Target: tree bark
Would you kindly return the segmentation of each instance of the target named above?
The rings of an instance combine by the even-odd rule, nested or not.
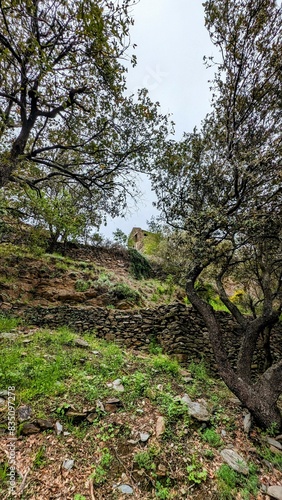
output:
[[[249,410],[258,424],[262,427],[267,428],[276,423],[277,430],[282,430],[282,417],[277,405],[278,398],[281,393],[282,377],[282,361],[276,365],[271,367],[258,379],[257,383],[252,383],[250,376],[252,359],[257,339],[261,330],[262,325],[262,321],[253,321],[248,325],[249,331],[243,332],[243,336],[240,351],[240,362],[237,372],[232,368],[224,344],[224,340],[219,323],[214,312],[209,304],[205,303],[197,294],[194,288],[195,277],[197,277],[195,271],[195,275],[187,280],[186,285],[187,295],[193,306],[196,308],[203,318],[209,331],[209,337],[216,361],[219,374],[229,388]],[[246,367],[244,367],[244,349],[246,349]]]

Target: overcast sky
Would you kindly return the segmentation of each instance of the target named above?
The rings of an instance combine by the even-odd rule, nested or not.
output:
[[[184,132],[191,132],[195,125],[200,125],[201,121],[209,110],[210,100],[209,85],[208,81],[212,75],[212,71],[205,68],[203,61],[204,55],[209,56],[214,54],[214,49],[210,41],[208,33],[204,25],[204,11],[200,0],[140,0],[132,12],[135,23],[131,30],[131,42],[138,44],[135,51],[137,58],[137,67],[129,69],[127,80],[128,90],[132,93],[141,88],[148,88],[151,100],[161,102],[161,113],[170,113],[176,125],[176,139],[180,139]],[[107,227],[101,227],[100,232],[110,239],[112,232],[119,228],[128,234],[134,226],[146,228],[146,223],[156,212],[151,203],[155,198],[150,189],[150,184],[143,179],[140,185],[144,194],[137,208],[132,206],[128,215],[124,218],[108,219]]]

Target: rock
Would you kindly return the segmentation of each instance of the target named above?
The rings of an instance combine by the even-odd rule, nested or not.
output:
[[[140,441],[145,443],[146,442],[149,440],[150,436],[150,434],[148,433],[140,433],[142,432],[139,433],[140,437]]]
[[[223,449],[220,453],[220,454],[225,462],[234,470],[245,475],[249,474],[249,469],[244,459],[235,451],[231,449]]]
[[[273,499],[278,500],[282,500],[282,486],[269,486],[267,490],[267,494]]]
[[[276,437],[277,442],[278,441],[282,441],[282,434],[277,436]],[[1,395],[1,390],[0,392],[0,397]]]
[[[120,379],[115,379],[117,380],[113,381],[113,387],[116,391],[120,392],[124,392],[124,390],[125,390],[123,385],[122,384]]]
[[[199,421],[206,422],[210,420],[210,415],[205,406],[205,405],[195,402],[194,403],[186,393],[181,399],[181,401],[187,404],[189,411],[190,415],[194,418]]]
[[[21,423],[22,422],[29,419],[32,413],[32,409],[29,405],[19,406],[17,413],[18,417],[18,419]]]
[[[63,429],[63,427],[59,421],[56,421],[55,426],[55,430],[57,435],[60,435],[62,433]]]
[[[73,468],[74,464],[74,460],[69,459],[65,459],[67,460],[64,460],[62,467],[67,470],[71,470]]]
[[[122,403],[119,399],[115,398],[111,398],[104,402],[104,407],[105,411],[110,413],[115,412],[124,405]]]
[[[16,340],[15,339],[17,338],[17,334],[10,332],[4,332],[0,333],[0,339]]]
[[[42,431],[52,429],[54,428],[54,424],[50,421],[45,419],[37,419],[34,421],[35,425],[39,426]]]
[[[159,416],[157,419],[156,426],[156,437],[159,438],[165,431],[165,420],[163,416]]]
[[[0,393],[0,397],[7,398],[9,394],[10,393],[6,390],[1,390]]]
[[[77,338],[75,339],[74,339],[73,343],[76,347],[87,348],[87,349],[91,347],[88,342],[83,339]]]
[[[6,400],[5,399],[0,397],[0,406],[4,406],[6,404]]]
[[[86,418],[86,419],[89,423],[93,423],[97,417],[97,413],[91,412],[93,413],[89,413]]]
[[[26,423],[22,425],[21,430],[21,434],[26,436],[28,435],[35,434],[40,432],[40,428],[34,424],[32,423]]]
[[[282,444],[278,441],[275,439],[270,437],[266,437],[266,439],[267,443],[276,448],[279,450],[282,450]]]
[[[78,424],[85,420],[87,415],[83,412],[78,412],[71,410],[73,409],[68,409],[65,414],[71,420],[73,424]]]
[[[243,423],[244,431],[247,434],[249,434],[251,428],[252,422],[251,415],[249,412],[245,415]]]
[[[117,488],[121,493],[126,494],[133,494],[134,492],[133,488],[130,486],[126,484],[122,484],[117,487]]]

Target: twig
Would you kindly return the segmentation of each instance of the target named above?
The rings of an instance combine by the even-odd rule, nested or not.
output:
[[[95,500],[93,485],[93,481],[91,477],[89,480],[89,485],[91,500]]]
[[[27,477],[30,471],[30,468],[28,468],[24,475],[20,486],[19,493],[20,497],[22,495],[24,490]]]

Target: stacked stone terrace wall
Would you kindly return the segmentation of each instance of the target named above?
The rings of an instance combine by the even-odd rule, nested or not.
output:
[[[182,364],[204,359],[211,372],[216,372],[216,368],[213,353],[209,340],[207,328],[198,313],[190,307],[180,304],[173,304],[151,309],[146,309],[122,311],[102,308],[87,308],[66,306],[50,307],[37,307],[27,308],[24,314],[29,323],[36,325],[54,328],[66,325],[78,333],[91,331],[99,338],[115,342],[122,346],[141,350],[149,351],[151,344],[161,345],[163,352],[176,356]],[[240,334],[230,315],[226,313],[217,313],[221,324],[225,344],[231,360],[235,361],[240,338]],[[273,351],[275,359],[282,358],[282,330],[280,324],[273,335]],[[261,371],[263,364],[263,357],[262,346],[259,346],[254,359],[254,367],[257,371]]]

